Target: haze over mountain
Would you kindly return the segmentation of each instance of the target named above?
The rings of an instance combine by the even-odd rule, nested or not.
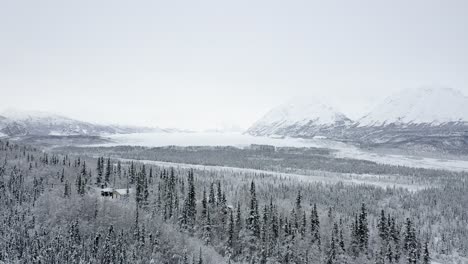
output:
[[[16,136],[35,135],[39,136],[50,135],[59,135],[63,136],[76,135],[99,135],[106,134],[129,133],[143,132],[162,131],[161,129],[155,128],[118,125],[104,125],[81,121],[53,113],[37,111],[23,111],[15,109],[9,109],[0,114],[0,133],[10,136]]]

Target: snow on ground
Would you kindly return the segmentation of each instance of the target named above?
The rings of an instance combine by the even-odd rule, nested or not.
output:
[[[378,163],[423,168],[452,170],[453,171],[468,171],[468,160],[442,159],[390,154],[380,154],[358,148],[358,147],[348,144],[320,138],[310,139],[286,138],[256,137],[239,133],[137,133],[135,134],[121,134],[109,136],[115,142],[103,145],[107,146],[129,145],[140,146],[157,147],[170,145],[187,146],[229,146],[244,147],[253,144],[262,144],[271,145],[279,147],[312,147],[327,148],[336,150],[336,157],[357,159],[373,161]]]
[[[419,184],[404,183],[399,179],[397,183],[392,177],[387,177],[384,175],[375,175],[365,174],[367,175],[350,174],[334,173],[318,171],[311,171],[306,174],[286,173],[264,170],[223,166],[200,165],[183,163],[177,163],[147,160],[125,159],[118,159],[124,162],[136,161],[141,163],[163,167],[170,167],[186,169],[194,168],[198,170],[215,171],[219,172],[236,173],[266,174],[283,179],[293,179],[306,182],[319,182],[327,184],[332,184],[342,182],[346,184],[366,184],[384,188],[388,187],[391,188],[404,188],[413,191],[422,190],[429,187]]]
[[[451,255],[439,255],[435,258],[437,258],[437,260],[433,260],[432,259],[431,264],[468,264],[468,258],[460,256],[458,253],[455,253]]]
[[[378,163],[404,166],[421,168],[436,169],[441,169],[455,171],[468,171],[468,160],[442,159],[421,157],[405,155],[385,154],[381,154],[368,151],[362,150],[356,147],[351,146],[346,148],[341,148],[336,154],[337,157],[358,159],[372,161]]]
[[[253,144],[261,144],[272,145],[280,147],[283,146],[304,147],[305,143],[299,139],[284,139],[265,137],[256,137],[239,133],[193,132],[194,133],[186,132],[188,133],[181,132],[179,133],[146,133],[124,134],[109,135],[109,137],[116,142],[107,145],[130,145],[156,147],[173,145],[182,146],[229,146],[244,147]]]

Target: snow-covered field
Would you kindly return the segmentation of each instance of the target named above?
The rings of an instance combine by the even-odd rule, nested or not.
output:
[[[241,147],[248,146],[251,144],[262,144],[278,146],[291,146],[295,147],[314,146],[312,142],[306,142],[305,140],[288,138],[284,139],[265,137],[255,137],[250,135],[239,133],[226,133],[204,132],[195,132],[191,133],[147,133],[121,134],[109,135],[108,137],[116,142],[107,145],[130,145],[154,147],[174,145],[181,146],[232,146]]]
[[[404,155],[386,154],[375,153],[370,151],[364,150],[352,145],[320,138],[312,139],[284,138],[256,137],[239,133],[139,133],[135,134],[121,134],[109,136],[115,143],[105,144],[105,146],[111,146],[126,145],[156,147],[172,145],[183,146],[229,146],[244,147],[253,144],[265,144],[280,147],[290,146],[291,147],[312,147],[327,148],[336,150],[335,154],[337,157],[367,160],[385,164],[398,165],[423,168],[442,169],[457,171],[468,171],[468,160],[440,159]]]
[[[318,171],[311,171],[306,174],[290,173],[286,173],[264,170],[246,168],[242,168],[223,166],[214,166],[167,162],[147,160],[119,159],[125,162],[137,161],[146,164],[169,168],[171,167],[184,169],[188,169],[192,168],[197,170],[233,173],[239,173],[262,174],[268,175],[282,179],[298,180],[304,182],[319,182],[327,184],[335,184],[341,182],[347,184],[365,184],[385,188],[403,188],[412,191],[418,191],[430,187],[425,185],[417,184],[413,184],[410,182],[400,182],[402,179],[396,180],[395,178],[381,175],[372,175],[368,174],[364,175],[354,174],[334,173]]]
[[[450,159],[432,158],[413,156],[407,155],[385,154],[377,153],[360,149],[356,147],[347,145],[346,147],[338,149],[336,156],[346,158],[351,158],[363,160],[373,161],[379,163],[385,164],[405,166],[412,167],[434,169],[441,169],[455,171],[468,171],[468,160],[456,159]]]

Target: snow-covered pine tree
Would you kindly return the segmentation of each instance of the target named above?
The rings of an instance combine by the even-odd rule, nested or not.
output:
[[[110,158],[108,158],[106,163],[105,176],[104,180],[106,184],[109,184],[111,182],[110,175],[111,177],[112,167]]]
[[[361,206],[361,211],[359,215],[358,222],[358,227],[359,247],[361,252],[365,254],[367,254],[368,249],[369,231],[366,206],[363,202]]]
[[[247,227],[253,234],[256,238],[260,238],[260,224],[259,217],[260,219],[258,208],[258,202],[256,197],[256,193],[255,184],[252,180],[251,184],[250,193],[250,203],[248,221],[247,220],[248,225]]]
[[[101,187],[103,180],[102,178],[103,174],[103,168],[102,157],[100,157],[97,159],[96,178],[96,185],[99,187]]]

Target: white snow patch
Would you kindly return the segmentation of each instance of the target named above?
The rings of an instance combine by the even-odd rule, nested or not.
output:
[[[79,133],[73,133],[61,131],[52,131],[48,134],[51,136],[68,136],[79,135]]]

